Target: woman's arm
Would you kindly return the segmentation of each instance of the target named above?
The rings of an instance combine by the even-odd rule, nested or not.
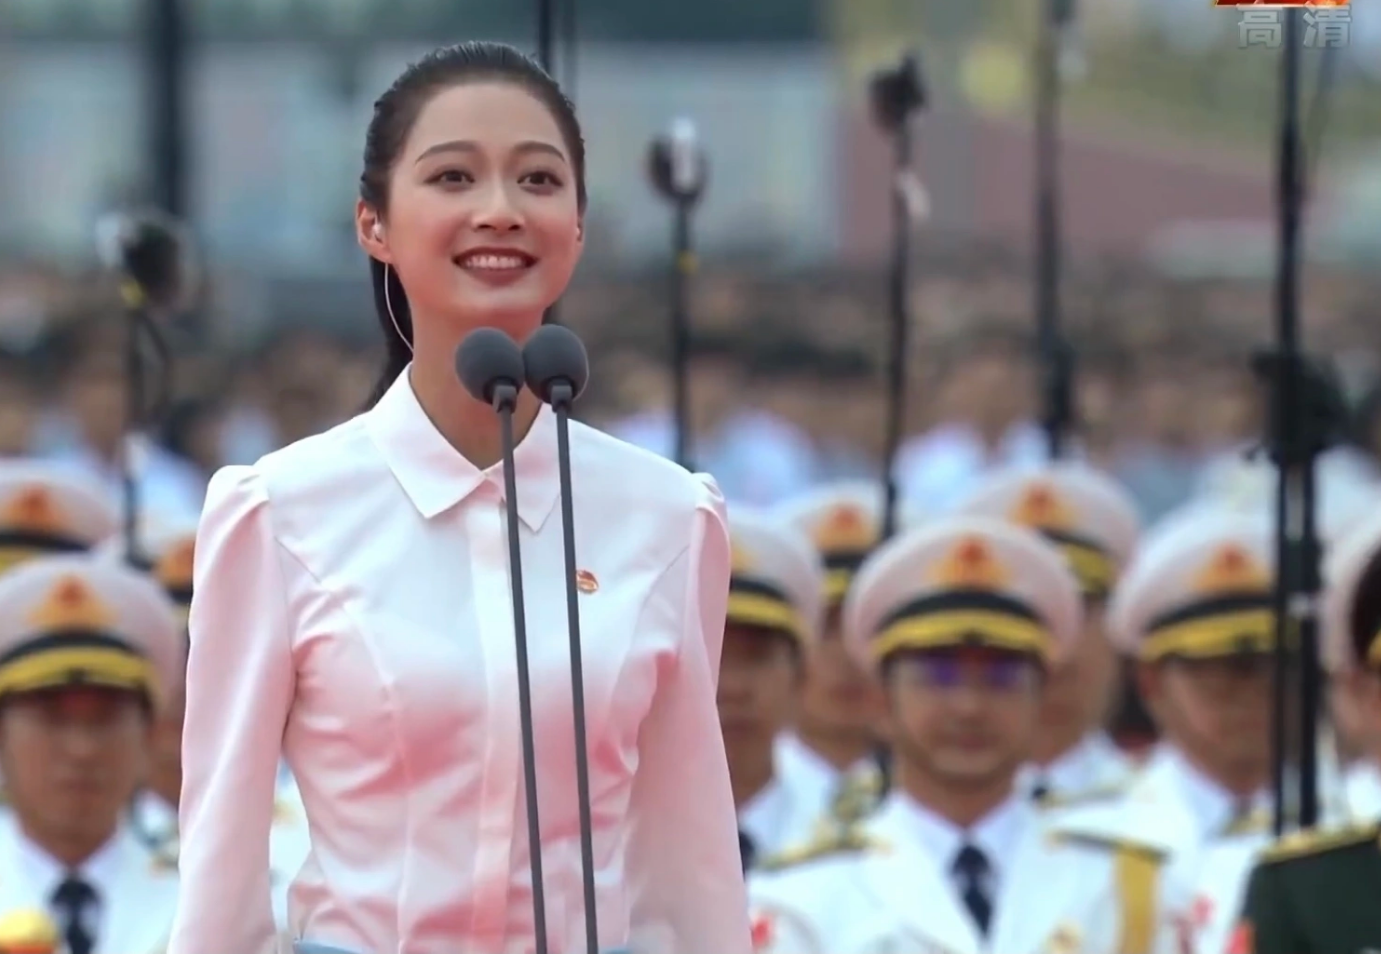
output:
[[[269,837],[282,738],[295,684],[282,563],[285,556],[271,529],[268,500],[262,481],[251,467],[227,467],[211,480],[196,540],[194,593],[189,622],[190,637],[180,810],[180,898],[168,954],[270,954],[278,949],[270,902]]]
[[[715,698],[725,619],[731,560],[723,497],[710,479],[704,476],[690,545],[667,570],[648,604],[681,608],[681,618],[670,623],[680,629],[679,651],[673,662],[660,672],[654,701],[639,736],[639,758],[631,798],[628,879],[631,895],[632,951],[652,954],[748,954],[751,948],[746,896],[739,854],[736,817]]]

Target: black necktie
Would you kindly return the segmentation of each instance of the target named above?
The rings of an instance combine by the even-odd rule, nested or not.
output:
[[[53,904],[61,914],[68,954],[92,954],[94,947],[94,938],[88,925],[97,899],[95,889],[88,883],[76,876],[70,876],[58,886],[52,897]]]
[[[745,874],[754,866],[756,859],[756,849],[752,838],[740,829],[739,832],[739,844],[743,869]]]
[[[992,901],[988,892],[988,883],[991,870],[990,863],[983,851],[975,846],[967,844],[960,849],[953,862],[952,869],[960,887],[961,899],[972,916],[981,933],[986,937],[992,914]]]

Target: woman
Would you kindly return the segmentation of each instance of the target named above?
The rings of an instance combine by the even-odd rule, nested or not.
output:
[[[583,142],[571,105],[541,68],[507,46],[472,42],[436,52],[408,69],[377,102],[367,137],[357,221],[359,241],[369,255],[390,361],[372,409],[333,430],[213,477],[198,538],[185,735],[180,909],[169,954],[262,954],[276,949],[269,902],[268,838],[279,749],[295,773],[308,819],[313,850],[289,890],[289,922],[297,950],[384,954],[525,954],[535,948],[497,421],[493,411],[467,397],[451,370],[455,346],[476,327],[491,326],[525,339],[565,289],[581,251],[585,199]],[[750,947],[733,806],[714,698],[731,565],[723,502],[713,482],[578,424],[572,428],[600,945],[648,954],[746,954]],[[552,954],[585,950],[554,419],[529,393],[518,404],[516,461],[530,645],[547,922]]]

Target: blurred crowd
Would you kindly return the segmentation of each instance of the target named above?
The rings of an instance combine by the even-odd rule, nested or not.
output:
[[[764,276],[711,265],[693,286],[691,349],[686,357],[691,463],[715,474],[731,500],[769,506],[812,486],[842,478],[878,478],[885,451],[890,327],[881,274],[864,270]],[[1265,427],[1263,390],[1251,371],[1251,355],[1271,341],[1274,311],[1269,283],[1239,280],[1176,282],[1121,263],[1103,263],[1075,273],[1064,282],[1062,331],[1074,353],[1077,452],[1121,479],[1152,521],[1214,476],[1215,463],[1260,445]],[[929,510],[943,509],[976,475],[1004,464],[1036,461],[1046,454],[1042,425],[1044,372],[1035,331],[1028,264],[1011,251],[971,247],[922,253],[912,297],[913,324],[905,380],[905,427],[896,470],[903,494]],[[171,361],[145,360],[141,386],[153,441],[141,460],[142,499],[152,509],[196,513],[209,475],[222,464],[241,463],[346,419],[362,409],[380,364],[381,334],[287,320],[250,346],[228,349],[202,328],[166,327]],[[96,278],[29,275],[0,278],[0,455],[49,458],[119,489],[118,451],[128,415],[125,323],[112,293]],[[579,408],[587,421],[671,457],[675,439],[668,299],[660,275],[589,278],[569,295],[560,318],[583,334],[593,358],[592,383]],[[1337,429],[1346,446],[1328,464],[1336,472],[1369,475],[1377,458],[1375,371],[1381,364],[1367,310],[1377,288],[1366,276],[1318,274],[1305,290],[1304,317],[1308,345],[1333,359],[1351,414]]]

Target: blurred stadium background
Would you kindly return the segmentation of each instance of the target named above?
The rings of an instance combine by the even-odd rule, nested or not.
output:
[[[669,212],[644,179],[646,144],[675,115],[695,119],[710,152],[711,184],[696,224],[704,265],[694,287],[694,421],[702,459],[736,496],[765,503],[826,477],[874,472],[880,454],[890,162],[887,143],[869,122],[863,80],[907,46],[922,49],[934,99],[918,143],[932,208],[915,244],[909,433],[934,436],[962,426],[1015,455],[1038,406],[1033,374],[1031,57],[1039,5],[1033,1],[767,0],[658,4],[637,0],[576,0],[573,58],[563,36],[557,73],[572,86],[590,146],[588,254],[561,316],[585,335],[597,362],[585,416],[653,443],[667,395]],[[196,502],[210,469],[254,456],[358,411],[378,360],[379,344],[351,215],[370,103],[407,60],[440,43],[483,36],[535,48],[535,4],[512,0],[2,0],[0,29],[0,453],[45,455],[109,475],[123,422],[117,300],[94,264],[93,224],[108,209],[154,201],[189,220],[205,256],[205,298],[170,334],[177,358],[174,403],[160,424],[163,446],[145,475],[154,503]],[[1211,458],[1258,435],[1262,407],[1246,359],[1272,333],[1273,176],[1278,56],[1239,44],[1238,16],[1201,0],[1083,0],[1064,119],[1065,321],[1079,356],[1077,385],[1083,446],[1126,479],[1151,518],[1182,498]],[[1331,62],[1307,52],[1305,113],[1314,158],[1304,319],[1309,347],[1338,357],[1353,404],[1357,467],[1375,458],[1381,241],[1381,6],[1354,5],[1350,42]],[[901,461],[916,489],[951,484],[920,437]]]

